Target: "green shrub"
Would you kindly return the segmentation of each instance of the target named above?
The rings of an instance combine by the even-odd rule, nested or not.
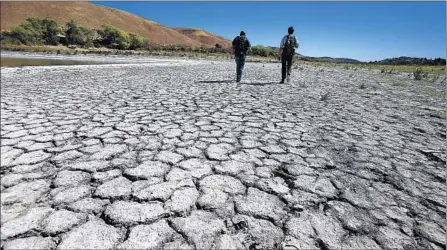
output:
[[[66,28],[65,32],[67,44],[82,45],[86,44],[87,40],[87,38],[86,34],[84,34],[85,29],[81,29],[78,24],[72,20],[66,24]]]
[[[264,47],[265,46],[255,45],[257,46],[252,46],[250,53],[250,54],[259,56],[264,57],[274,57],[278,55],[277,51],[272,48]]]
[[[32,18],[28,18],[24,23],[18,26],[12,28],[10,33],[10,37],[17,40],[22,44],[29,45],[38,45],[42,44],[55,45],[59,45],[59,40],[58,36],[62,31],[61,27],[58,25],[56,21],[48,19]]]
[[[421,68],[417,68],[413,73],[414,79],[417,80],[422,80],[423,76],[423,73]]]
[[[22,44],[19,40],[10,36],[10,34],[5,35],[3,34],[2,33],[1,40],[1,46],[8,46],[12,45],[17,46]]]
[[[98,31],[98,33],[102,38],[102,45],[112,48],[121,49],[125,50],[126,49],[130,49],[134,50],[144,48],[148,50],[150,46],[148,40],[136,34],[130,34],[109,24],[104,25],[102,30]]]
[[[135,34],[131,33],[130,35],[129,33],[130,44],[129,49],[134,50],[142,48],[144,41],[145,40],[141,37]]]
[[[41,43],[41,34],[39,31],[28,28],[21,26],[16,27],[12,28],[11,32],[11,36],[22,43],[23,44],[28,45],[32,45]]]
[[[102,46],[101,42],[99,39],[98,32],[79,25],[72,20],[66,24],[66,27],[65,32],[67,45],[79,45],[85,48],[100,47]]]
[[[44,19],[42,20],[43,36],[44,41],[45,39],[46,44],[53,45],[57,45],[59,44],[59,40],[58,35],[62,33],[62,29],[55,20]]]
[[[405,83],[401,82],[396,82],[391,85],[395,86],[400,87],[407,85]]]

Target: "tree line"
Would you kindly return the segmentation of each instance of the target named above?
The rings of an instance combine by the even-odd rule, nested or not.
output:
[[[69,46],[74,45],[80,46],[85,48],[100,47],[106,47],[116,49],[143,49],[149,47],[149,41],[145,38],[133,33],[126,32],[108,24],[103,25],[101,29],[91,29],[82,26],[73,21],[67,22],[64,26],[60,26],[56,21],[44,18],[28,18],[25,22],[18,26],[14,27],[8,32],[2,32],[2,43],[6,44],[25,45],[57,45],[61,44]]]
[[[446,65],[446,59],[441,58],[429,59],[425,58],[405,57],[400,57],[396,58],[392,58],[379,61],[374,61],[369,63],[371,64],[392,65],[408,65],[435,66],[439,66]]]
[[[46,18],[29,18],[19,26],[14,27],[9,31],[1,32],[1,45],[54,45],[79,46],[84,48],[103,47],[121,50],[159,50],[189,52],[208,53],[231,53],[231,48],[223,48],[221,44],[217,44],[213,47],[200,47],[196,48],[180,45],[157,45],[152,43],[146,38],[133,33],[130,33],[108,24],[103,25],[100,29],[90,29],[80,25],[72,20],[61,26],[54,20]],[[446,65],[446,60],[442,58],[431,59],[406,57],[400,57],[370,62],[366,64],[399,65]],[[277,48],[262,46],[258,45],[251,48],[249,55],[264,57],[277,57],[278,53]],[[308,61],[338,61],[356,63],[360,63],[346,59],[316,58],[301,56],[301,60]]]
[[[2,45],[53,45],[78,46],[84,48],[103,47],[121,50],[160,50],[205,53],[231,53],[231,48],[225,48],[220,44],[215,44],[215,46],[205,47],[203,46],[195,48],[181,45],[159,45],[151,43],[148,39],[133,33],[130,33],[108,24],[103,25],[101,29],[90,29],[80,25],[72,20],[61,26],[54,20],[46,18],[28,18],[25,22],[18,26],[14,27],[9,31],[2,32],[1,37],[1,41]],[[264,57],[274,57],[278,55],[275,49],[258,45],[252,47],[249,54]]]

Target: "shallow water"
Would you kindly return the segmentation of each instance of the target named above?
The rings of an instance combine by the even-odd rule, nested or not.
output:
[[[77,60],[57,59],[35,58],[21,58],[5,57],[1,57],[1,67],[11,67],[34,66],[42,66],[65,65],[87,65],[110,64],[114,64],[114,62],[108,61],[100,61],[96,60],[92,61],[84,60]],[[122,61],[118,63],[123,63]]]

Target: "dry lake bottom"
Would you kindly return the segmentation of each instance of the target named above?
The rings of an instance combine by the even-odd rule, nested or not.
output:
[[[235,65],[233,61],[203,61],[168,59],[148,61],[134,59],[126,64],[1,68],[1,242],[3,249],[39,248],[44,249],[260,249],[271,248],[294,249],[446,249],[446,216],[445,83],[413,80],[406,74],[383,74],[374,70],[298,65],[289,84],[279,84],[280,64],[247,63],[241,85],[235,83]]]

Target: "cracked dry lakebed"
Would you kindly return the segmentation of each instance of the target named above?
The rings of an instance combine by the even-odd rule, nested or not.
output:
[[[384,74],[374,70],[296,64],[290,84],[279,84],[280,64],[247,63],[241,84],[234,83],[235,65],[233,61],[179,60],[171,59],[145,63],[7,68],[1,69],[1,249],[323,249],[446,249],[445,120],[445,94],[445,83],[413,80],[407,73]]]

